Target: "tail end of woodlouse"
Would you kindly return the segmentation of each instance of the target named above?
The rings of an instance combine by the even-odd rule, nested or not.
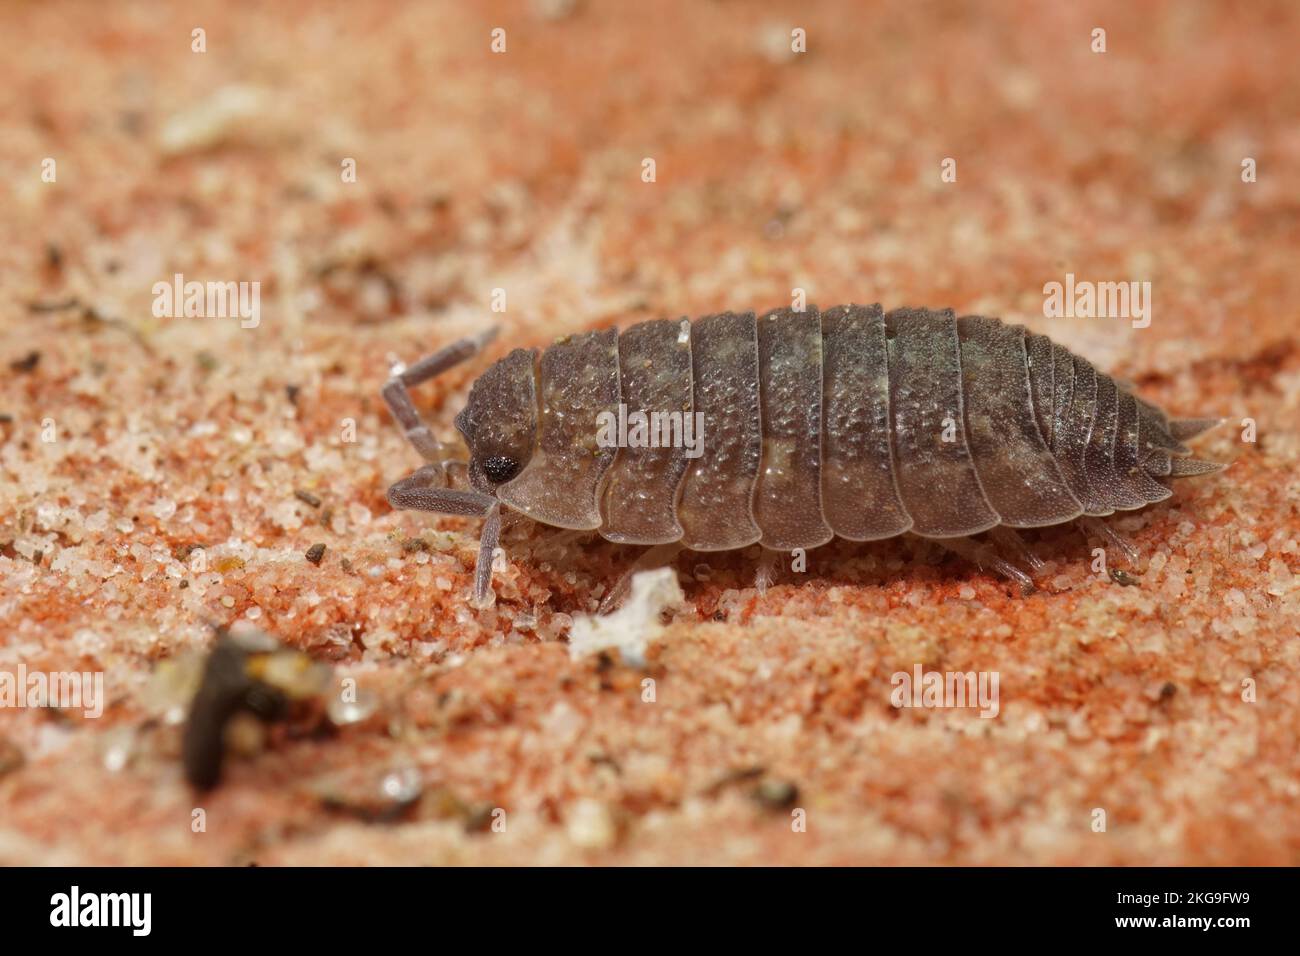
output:
[[[1177,478],[1209,475],[1225,469],[1227,464],[1189,458],[1190,451],[1181,445],[1183,441],[1196,437],[1225,423],[1227,419],[1215,417],[1175,419],[1168,422],[1167,434],[1173,441],[1163,446],[1157,445],[1144,463],[1144,469],[1152,476],[1164,478]],[[1180,445],[1177,449],[1166,447],[1170,444]]]
[[[1216,473],[1227,467],[1225,463],[1212,462],[1187,458],[1188,459],[1173,459],[1170,464],[1169,477],[1173,478],[1198,476]]]
[[[1225,423],[1228,419],[1213,417],[1199,418],[1176,419],[1169,422],[1169,434],[1178,441],[1186,441],[1213,429]]]
[[[1158,478],[1176,478],[1200,476],[1217,473],[1228,466],[1224,463],[1214,462],[1183,457],[1174,457],[1162,451],[1157,451],[1149,455],[1142,466],[1148,475]]]

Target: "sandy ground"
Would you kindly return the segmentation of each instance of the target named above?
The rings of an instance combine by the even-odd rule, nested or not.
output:
[[[1300,862],[1300,484],[1300,306],[1299,6],[1286,3],[855,4],[549,3],[197,4],[9,3],[0,8],[0,373],[0,672],[102,671],[108,702],[97,720],[69,707],[0,709],[0,863],[801,863],[1295,864]],[[1093,541],[1069,526],[1027,536],[1047,564],[1031,597],[920,540],[824,547],[759,596],[752,555],[683,555],[676,564],[686,600],[639,668],[602,656],[571,660],[566,638],[637,552],[515,528],[492,609],[466,604],[477,525],[389,510],[384,488],[417,464],[377,397],[389,367],[498,321],[505,332],[491,352],[613,322],[785,305],[796,287],[812,302],[947,306],[1023,322],[1086,356],[1178,415],[1223,414],[1230,423],[1196,443],[1227,472],[1179,483],[1173,499],[1112,523],[1141,548],[1131,587],[1092,570]],[[150,673],[212,643],[209,622],[262,628],[356,682],[362,697],[336,730],[277,727],[257,752],[229,759],[222,786],[198,796],[180,773],[178,698]],[[1094,281],[1151,281],[1153,321],[1043,317],[1043,286],[1068,274]],[[892,673],[923,669],[999,673],[1000,713],[891,707]],[[155,316],[153,285],[186,280],[260,283],[260,319]],[[445,433],[480,365],[457,371],[418,392],[420,405]],[[806,30],[807,53],[790,52],[793,28]],[[492,28],[505,28],[506,52],[491,52]]]

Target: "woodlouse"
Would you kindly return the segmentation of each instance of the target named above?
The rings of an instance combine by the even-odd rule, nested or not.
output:
[[[695,321],[659,319],[632,326],[565,336],[544,350],[516,348],[478,377],[456,422],[464,447],[438,441],[416,413],[407,389],[477,354],[495,332],[457,342],[394,376],[382,392],[396,419],[428,464],[388,489],[392,507],[485,518],[475,578],[474,597],[486,600],[503,506],[554,527],[595,531],[614,542],[715,551],[757,544],[774,551],[815,548],[838,536],[862,542],[914,532],[1030,585],[1023,571],[967,537],[989,530],[1016,545],[1011,528],[1039,527],[1135,509],[1170,496],[1167,479],[1213,472],[1221,465],[1189,459],[1183,441],[1218,423],[1217,419],[1174,420],[1048,338],[996,319],[937,311],[852,305],[831,308],[713,315]],[[597,439],[600,416],[615,414],[628,409],[702,413],[703,452],[693,460],[682,447],[605,447]],[[469,488],[449,487],[451,464],[466,468]]]

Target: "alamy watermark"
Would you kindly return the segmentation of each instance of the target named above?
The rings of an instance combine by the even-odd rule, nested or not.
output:
[[[629,412],[625,403],[620,403],[617,412],[603,411],[597,415],[598,432],[597,443],[601,448],[684,448],[686,459],[700,458],[703,451],[704,412],[660,411],[647,412],[640,410]]]
[[[86,718],[97,718],[102,715],[104,704],[104,672],[56,672],[28,671],[25,665],[20,663],[16,672],[0,669],[0,708],[37,708],[52,707],[69,710],[81,710]]]
[[[1043,285],[1044,304],[1043,315],[1048,318],[1129,318],[1133,328],[1147,328],[1151,322],[1151,285],[1149,281],[1108,282],[1076,281],[1074,273],[1067,273],[1064,283],[1053,281]]]
[[[51,898],[50,925],[54,927],[122,927],[131,929],[133,935],[138,937],[150,935],[152,894],[148,892],[99,893],[87,892],[83,893],[78,885],[72,885],[68,893],[56,893]]]
[[[980,718],[994,718],[1000,711],[999,687],[1001,674],[996,671],[954,672],[924,671],[921,664],[916,664],[912,673],[902,671],[894,673],[891,678],[892,690],[890,696],[891,705],[896,708],[914,707],[936,709],[959,708],[980,708]]]
[[[183,274],[175,273],[171,282],[161,281],[154,284],[151,290],[154,296],[152,314],[157,318],[205,317],[210,318],[240,318],[241,329],[256,328],[260,323],[260,281],[222,282],[185,281]]]

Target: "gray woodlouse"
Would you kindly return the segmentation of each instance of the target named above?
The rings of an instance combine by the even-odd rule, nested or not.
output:
[[[499,538],[503,506],[551,526],[599,532],[613,542],[717,551],[759,544],[773,552],[815,548],[838,536],[863,542],[914,532],[1031,586],[1029,576],[985,546],[964,539],[987,530],[1034,562],[1010,529],[1045,526],[1135,509],[1169,497],[1168,479],[1217,471],[1222,465],[1189,459],[1183,441],[1219,423],[1219,419],[1173,419],[1046,337],[995,319],[926,310],[851,305],[822,310],[712,315],[694,321],[657,319],[632,326],[565,336],[544,350],[515,349],[480,375],[455,422],[465,444],[443,444],[420,420],[407,389],[475,355],[496,332],[460,341],[392,377],[382,392],[395,418],[428,464],[388,489],[392,507],[484,518],[473,594],[478,603],[489,599],[492,555]],[[682,448],[604,447],[596,441],[598,416],[625,409],[703,412],[703,454],[691,461]],[[467,468],[469,489],[449,487],[451,463]],[[1127,544],[1101,526],[1096,529],[1127,550]]]

